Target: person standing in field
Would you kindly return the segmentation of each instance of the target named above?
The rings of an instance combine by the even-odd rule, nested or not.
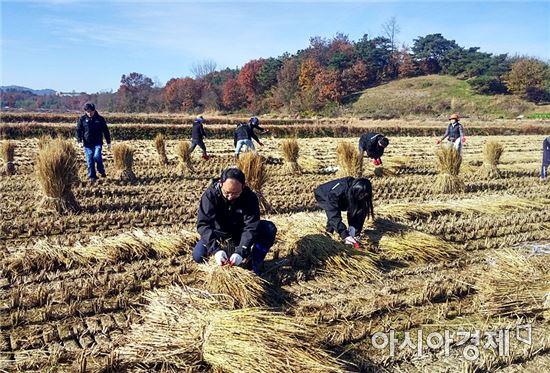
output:
[[[204,120],[203,116],[199,116],[193,121],[192,128],[192,143],[190,151],[192,153],[198,144],[202,151],[202,157],[205,161],[209,159],[204,141],[202,140],[206,137],[206,133],[203,126]]]
[[[225,265],[236,266],[242,265],[253,270],[257,274],[261,273],[265,256],[274,243],[277,231],[276,227],[272,222],[260,219],[259,201],[255,193],[246,185],[244,172],[237,168],[228,168],[223,171],[219,180],[215,180],[202,195],[198,212],[197,230],[201,237],[192,252],[193,259],[198,263],[202,263],[210,256],[214,256],[216,263],[221,266]],[[228,250],[223,249],[222,244],[229,241],[230,245]]]
[[[449,117],[450,122],[445,133],[441,138],[437,140],[437,144],[440,144],[443,140],[447,139],[451,145],[455,147],[459,154],[461,154],[462,146],[466,140],[463,127],[459,120],[459,114],[455,113]]]
[[[373,160],[373,165],[378,166],[382,165],[382,161],[381,158],[384,153],[385,149],[389,144],[389,140],[384,135],[376,133],[366,133],[361,136],[359,142],[359,163],[362,164],[364,152],[366,152],[368,157]]]
[[[316,188],[314,192],[315,198],[319,207],[324,210],[327,216],[327,221],[326,230],[330,233],[337,232],[346,244],[353,245],[355,248],[359,247],[356,237],[361,233],[365,220],[369,214],[374,221],[373,195],[371,182],[366,178],[360,178],[346,177],[324,183]],[[349,227],[346,227],[342,220],[341,211],[346,211]]]
[[[253,138],[261,147],[263,144],[254,133],[250,125],[246,123],[238,122],[237,127],[234,134],[234,143],[235,149],[234,158],[237,159],[243,146],[246,146],[250,149],[256,154],[255,146],[252,141]]]
[[[547,181],[547,177],[548,168],[550,164],[550,136],[549,136],[544,139],[543,144],[543,156],[541,172],[541,180],[543,181]]]
[[[111,152],[111,139],[109,130],[106,121],[96,110],[94,104],[89,102],[84,105],[85,115],[81,116],[77,123],[76,134],[77,141],[84,149],[88,172],[88,177],[91,182],[97,181],[96,166],[97,170],[102,177],[106,177],[105,169],[102,158],[102,152],[103,138],[104,136],[109,150]]]

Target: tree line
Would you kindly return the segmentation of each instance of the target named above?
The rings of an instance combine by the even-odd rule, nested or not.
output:
[[[163,86],[154,83],[151,78],[136,72],[122,75],[119,90],[75,97],[36,96],[18,92],[2,92],[2,106],[19,107],[30,109],[79,110],[85,101],[93,100],[101,110],[115,112],[174,112],[199,113],[207,111],[230,112],[246,111],[257,114],[270,112],[330,115],[336,113],[339,107],[353,99],[356,92],[397,79],[432,74],[444,74],[467,80],[473,91],[480,94],[515,94],[537,103],[550,102],[550,68],[548,63],[535,58],[481,52],[478,47],[463,47],[439,34],[431,34],[415,39],[411,48],[396,45],[396,35],[400,30],[394,18],[384,25],[384,35],[371,38],[367,34],[355,41],[349,40],[348,36],[338,33],[332,38],[312,37],[308,47],[293,54],[286,53],[278,57],[253,59],[240,68],[217,70],[215,61],[205,61],[192,66],[193,77],[172,78]]]

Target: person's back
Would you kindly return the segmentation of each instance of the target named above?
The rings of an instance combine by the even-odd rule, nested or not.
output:
[[[543,156],[541,174],[541,180],[546,181],[547,179],[547,174],[548,168],[550,165],[550,136],[549,136],[543,140]]]
[[[243,140],[250,140],[252,139],[251,130],[250,126],[244,123],[240,123],[237,127],[235,131],[235,137],[236,141]]]
[[[196,120],[195,120],[192,125],[192,140],[202,140],[205,136],[206,135],[204,129],[202,121]]]

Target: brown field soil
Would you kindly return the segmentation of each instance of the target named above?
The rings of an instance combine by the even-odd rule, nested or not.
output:
[[[304,251],[309,239],[330,246],[333,238],[324,234],[325,215],[316,208],[312,189],[336,177],[336,147],[341,140],[357,145],[358,137],[336,139],[329,137],[299,139],[301,175],[287,175],[280,149],[281,139],[265,136],[258,152],[267,157],[269,179],[262,192],[274,210],[267,217],[278,226],[278,238],[266,261],[265,298],[262,303],[293,318],[313,321],[316,339],[310,341],[349,363],[351,371],[400,372],[438,372],[547,371],[550,366],[550,327],[547,314],[539,313],[501,317],[482,313],[480,281],[493,264],[494,251],[521,246],[531,242],[547,243],[550,231],[550,184],[539,181],[542,136],[536,135],[513,136],[469,136],[463,150],[462,178],[466,190],[459,194],[437,194],[432,189],[437,177],[434,137],[393,136],[383,159],[392,176],[374,177],[372,165],[365,164],[362,172],[373,180],[376,221],[367,222],[360,252],[335,251],[323,256]],[[232,164],[232,139],[205,139],[212,158],[204,162],[198,150],[193,154],[193,173],[183,173],[177,168],[176,140],[166,140],[168,165],[161,165],[153,140],[117,141],[133,146],[135,182],[115,180],[112,154],[104,148],[103,155],[108,177],[93,184],[87,182],[83,151],[79,150],[81,179],[73,191],[82,211],[62,216],[37,208],[41,193],[33,172],[38,138],[15,139],[15,176],[0,176],[0,371],[177,371],[170,363],[155,366],[128,364],[117,352],[133,325],[140,324],[147,291],[182,284],[205,290],[205,272],[190,258],[195,239],[196,212],[201,193],[224,168]],[[472,343],[450,343],[447,349],[427,345],[427,335],[443,332],[481,334],[478,359],[467,359]],[[499,167],[501,179],[481,179],[477,172],[483,162],[483,144],[491,138],[505,146]],[[486,332],[510,330],[509,354],[500,356],[497,349],[484,346]],[[373,335],[390,335],[390,330],[399,341],[394,351],[373,346]],[[532,336],[530,345],[515,339],[517,326],[531,324]],[[407,334],[416,343],[421,330],[424,347],[399,348]],[[389,244],[409,239],[409,248],[402,252]],[[429,242],[446,251],[426,251]]]

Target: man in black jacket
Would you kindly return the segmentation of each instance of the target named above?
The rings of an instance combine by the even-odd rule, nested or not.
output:
[[[201,148],[202,152],[202,158],[206,160],[209,158],[207,152],[205,144],[203,140],[206,136],[206,133],[203,126],[204,119],[201,115],[193,121],[192,128],[192,143],[190,151],[192,153],[197,145]]]
[[[86,103],[84,107],[85,114],[77,122],[76,134],[77,142],[84,147],[85,154],[88,172],[88,178],[94,183],[97,179],[96,169],[95,165],[97,164],[97,170],[102,177],[106,177],[105,170],[102,159],[102,155],[103,135],[105,138],[109,151],[111,150],[111,140],[109,131],[105,119],[96,111],[94,103]]]
[[[543,142],[543,156],[541,174],[541,178],[542,182],[547,180],[547,176],[548,168],[550,164],[550,136],[548,136]]]
[[[269,130],[268,129],[264,129],[260,127],[260,122],[258,118],[257,117],[253,117],[249,119],[249,124],[252,130],[258,129],[257,130],[261,131],[262,134],[265,134],[269,132]]]
[[[252,139],[254,139],[261,147],[263,144],[258,138],[253,131],[250,125],[246,123],[238,122],[237,127],[234,134],[234,141],[235,151],[234,158],[237,159],[243,146],[245,145],[255,153],[256,151]]]
[[[389,141],[384,135],[376,133],[369,133],[361,135],[359,142],[359,161],[361,165],[363,160],[363,153],[366,152],[368,157],[373,160],[373,165],[378,166],[382,165],[381,158],[384,153],[385,148],[389,145]]]
[[[220,179],[215,181],[202,195],[198,212],[197,229],[201,237],[193,251],[193,259],[200,264],[207,257],[213,255],[218,265],[239,265],[244,261],[251,266],[255,273],[259,274],[266,254],[274,243],[277,230],[272,222],[260,219],[259,201],[256,195],[245,183],[245,176],[242,171],[237,168],[228,168],[222,172]],[[223,243],[228,241],[234,249],[227,250],[233,252],[229,258],[226,251],[222,247]]]

